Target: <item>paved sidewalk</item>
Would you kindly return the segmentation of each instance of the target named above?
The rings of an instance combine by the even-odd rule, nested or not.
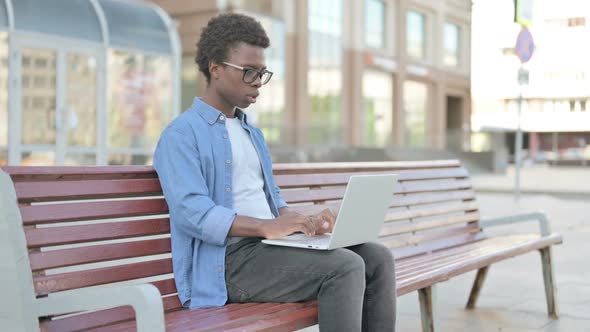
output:
[[[438,297],[440,312],[441,331],[523,332],[542,331],[551,332],[590,331],[590,267],[588,255],[590,251],[590,205],[588,200],[576,200],[536,195],[524,195],[519,203],[515,203],[512,194],[493,194],[483,193],[478,196],[484,218],[520,212],[528,212],[541,209],[549,214],[553,231],[561,233],[564,238],[564,244],[555,247],[553,252],[555,275],[558,287],[558,308],[560,312],[560,319],[555,321],[548,319],[547,315],[540,259],[538,253],[531,253],[492,265],[482,290],[476,309],[472,311],[463,310],[475,275],[475,272],[455,278],[438,286]],[[417,293],[414,292],[399,298],[398,313],[398,331],[421,331]],[[536,224],[523,224],[499,227],[493,231],[500,232],[509,228],[522,230],[537,229]]]
[[[534,165],[522,167],[520,174],[520,181],[521,193],[538,194],[546,194],[564,197],[581,198],[590,198],[590,167],[573,167],[559,166]],[[514,167],[510,167],[505,174],[476,174],[472,175],[473,187],[480,192],[487,192],[510,193],[514,192],[515,184],[515,171]]]

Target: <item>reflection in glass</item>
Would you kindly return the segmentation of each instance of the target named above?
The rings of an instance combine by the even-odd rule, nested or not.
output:
[[[426,54],[425,55],[426,41],[426,19],[425,15],[419,12],[415,11],[408,11],[407,15],[406,50],[408,56],[420,59],[424,59]]]
[[[342,13],[342,0],[308,0],[309,14],[309,56],[308,89],[310,101],[310,115],[308,133],[308,139],[310,144],[342,144],[341,94],[342,86],[342,24],[343,20]]]
[[[66,153],[64,161],[65,166],[85,166],[96,165],[96,155],[93,153],[85,153],[87,154],[79,153]]]
[[[393,105],[393,79],[391,74],[372,70],[366,70],[363,75],[364,120],[363,144],[370,146],[384,146],[391,141]]]
[[[8,115],[7,106],[8,100],[7,96],[8,92],[8,87],[7,83],[8,77],[8,49],[7,32],[0,32],[0,149],[7,146],[8,142]],[[2,152],[0,152],[0,164],[6,160],[6,156],[2,157]]]
[[[137,149],[151,153],[156,144],[161,132],[174,116],[172,105],[172,67],[171,60],[166,57],[111,51],[109,59],[109,68],[110,72],[109,85],[108,129],[109,137],[108,145],[110,149]],[[130,160],[132,164],[142,164],[142,158]]]
[[[67,141],[67,146],[90,147],[96,147],[96,102],[97,98],[96,91],[96,59],[94,56],[78,54],[68,54],[66,68],[66,108],[63,117],[68,134]]]
[[[379,49],[384,47],[384,34],[385,26],[384,28],[385,14],[385,3],[381,0],[365,0],[365,42],[368,47]]]
[[[53,145],[56,141],[56,90],[55,86],[56,74],[56,52],[42,49],[33,49],[23,48],[21,66],[23,82],[28,81],[38,82],[36,84],[21,85],[22,101],[22,143],[26,145]]]
[[[407,145],[420,146],[424,146],[426,141],[425,120],[426,122],[426,110],[428,99],[428,88],[426,84],[413,81],[406,81],[404,84],[404,114],[406,131],[405,132],[405,141]]]
[[[108,159],[108,164],[111,165],[153,165],[153,158],[152,154],[109,154]]]
[[[452,23],[446,22],[444,28],[444,55],[443,62],[445,66],[453,67],[457,67],[459,63],[460,35],[460,29],[458,25]]]
[[[55,151],[34,151],[32,152],[23,152],[21,155],[21,166],[40,166],[55,165]]]
[[[285,26],[282,21],[265,17],[255,17],[259,20],[267,32],[272,43],[270,47],[265,50],[267,68],[274,73],[270,82],[259,90],[260,95],[255,104],[253,104],[246,110],[248,115],[255,118],[256,125],[261,129],[264,134],[265,138],[269,144],[278,143],[285,137],[284,131],[290,131],[294,128],[286,127],[283,118],[283,112],[285,108],[285,41],[286,35]],[[248,111],[253,108],[253,112]]]

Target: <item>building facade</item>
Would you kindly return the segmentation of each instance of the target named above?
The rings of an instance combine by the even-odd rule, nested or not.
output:
[[[584,41],[590,39],[590,3],[584,1],[566,0],[562,1],[538,0],[533,2],[531,32],[536,46],[531,60],[522,66],[529,72],[528,84],[521,87],[516,78],[521,64],[513,51],[520,28],[513,20],[514,14],[513,1],[507,0],[490,2],[479,0],[474,3],[473,12],[474,21],[473,28],[473,93],[474,99],[473,130],[481,134],[473,136],[479,138],[473,145],[475,149],[505,149],[512,153],[514,149],[514,133],[518,124],[519,93],[522,93],[520,125],[525,134],[524,146],[528,157],[534,160],[579,160],[590,159],[590,52],[590,45]]]
[[[204,90],[205,80],[198,72],[194,59],[197,39],[202,28],[211,17],[223,12],[239,12],[255,16],[266,29],[272,42],[266,55],[269,70],[275,73],[271,82],[261,89],[261,96],[248,112],[263,131],[273,151],[285,147],[311,148],[316,146],[372,148],[408,147],[462,150],[469,150],[471,95],[470,69],[471,65],[471,0],[283,0],[238,0],[216,1],[152,0],[171,15],[177,24],[183,51],[182,70],[182,101],[184,109]]]

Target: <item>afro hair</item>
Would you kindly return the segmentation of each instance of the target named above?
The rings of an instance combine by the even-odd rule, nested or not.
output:
[[[255,46],[266,48],[270,45],[269,39],[262,25],[252,17],[241,14],[231,13],[219,15],[211,19],[201,32],[200,39],[197,44],[197,52],[195,61],[198,65],[199,69],[205,76],[209,84],[211,79],[211,75],[209,71],[209,66],[210,62],[221,63],[226,60],[229,50],[243,42]]]

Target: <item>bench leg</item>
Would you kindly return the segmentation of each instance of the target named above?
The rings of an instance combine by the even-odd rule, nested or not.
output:
[[[423,288],[418,290],[419,296],[420,307],[422,327],[422,332],[431,332],[438,331],[438,318],[437,305],[436,286],[434,285],[429,287]]]
[[[489,265],[482,268],[478,269],[469,297],[468,301],[466,305],[466,309],[474,309],[482,287],[488,272]]]
[[[554,274],[552,266],[552,259],[551,248],[547,247],[539,250],[541,255],[543,274],[545,291],[546,295],[548,315],[551,319],[558,319],[557,296],[557,292]]]

